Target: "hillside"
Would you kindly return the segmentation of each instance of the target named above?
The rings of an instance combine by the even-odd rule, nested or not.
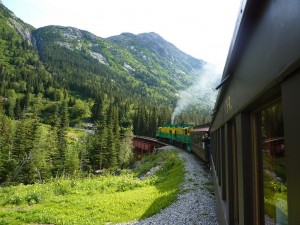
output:
[[[203,61],[195,59],[187,55],[163,39],[159,35],[152,33],[148,33],[136,35],[126,33],[106,39],[101,38],[94,35],[89,32],[70,27],[48,26],[33,31],[33,38],[41,59],[52,73],[61,73],[70,88],[83,90],[91,95],[95,91],[82,83],[88,83],[92,80],[98,79],[99,83],[105,83],[105,85],[95,87],[97,90],[104,89],[107,94],[111,90],[105,90],[108,87],[114,90],[117,88],[118,92],[126,92],[121,95],[130,95],[139,98],[146,98],[157,104],[174,104],[175,99],[175,95],[180,89],[184,89],[191,85],[192,81],[195,76],[195,71],[199,71],[205,63]]]
[[[17,18],[13,13],[0,3],[0,129],[0,185],[29,184],[67,175],[72,176],[79,173],[86,173],[105,168],[122,168],[128,166],[133,160],[132,143],[131,139],[133,135],[154,136],[158,126],[169,122],[177,101],[179,90],[185,89],[193,83],[197,73],[206,63],[187,55],[155,33],[150,33],[135,35],[127,33],[105,39],[96,36],[89,32],[70,27],[50,26],[37,29]],[[181,121],[192,118],[195,122],[206,120],[208,112],[199,114],[199,109],[194,109],[190,116],[181,117]]]
[[[85,97],[95,97],[95,93],[100,90],[107,94],[118,93],[122,96],[133,96],[139,99],[147,99],[157,105],[168,105],[174,108],[176,101],[176,94],[191,85],[196,76],[206,63],[202,61],[189,56],[155,33],[145,33],[137,35],[126,33],[105,39],[95,36],[89,32],[70,27],[50,26],[36,29],[20,20],[10,11],[4,5],[0,4],[2,14],[1,21],[3,33],[3,50],[10,48],[8,52],[2,51],[1,66],[6,66],[11,72],[15,69],[19,70],[21,65],[25,67],[32,64],[38,64],[38,69],[43,71],[45,65],[48,76],[52,75],[58,86],[74,91]],[[23,46],[19,48],[17,54],[22,55],[17,58],[12,45]],[[19,59],[30,52],[26,59]]]
[[[177,47],[163,39],[162,37],[157,34],[152,32],[153,33],[144,33],[136,35],[129,33],[124,33],[107,39],[117,44],[126,48],[142,62],[155,76],[160,76],[159,70],[156,69],[156,65],[159,65],[160,69],[165,69],[167,73],[165,77],[166,78],[170,77],[175,79],[175,81],[170,79],[170,82],[173,82],[175,87],[178,88],[175,82],[176,80],[180,84],[187,85],[191,85],[192,81],[195,77],[197,72],[198,73],[200,69],[201,71],[206,62],[196,59],[186,54],[177,48]],[[165,75],[163,72],[162,75]]]

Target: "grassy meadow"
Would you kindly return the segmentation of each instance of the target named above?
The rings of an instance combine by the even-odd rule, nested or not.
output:
[[[131,170],[125,170],[118,176],[113,173],[108,171],[102,175],[89,175],[84,177],[70,178],[59,178],[51,180],[43,184],[23,185],[0,188],[0,224],[16,224],[95,224],[99,225],[108,223],[111,224],[128,221],[143,219],[155,214],[176,200],[179,186],[183,181],[185,173],[183,163],[178,157],[178,151],[163,151],[158,154],[145,157],[139,167]],[[152,175],[148,176],[145,175],[150,169],[159,165],[159,169]]]

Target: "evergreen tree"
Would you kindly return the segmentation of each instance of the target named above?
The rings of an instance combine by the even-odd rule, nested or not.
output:
[[[6,108],[6,113],[12,120],[14,117],[14,110],[16,102],[16,98],[17,98],[16,94],[14,90],[8,90],[7,93],[7,100],[5,104]]]
[[[59,120],[60,124],[60,125],[57,130],[57,140],[58,146],[57,144],[60,162],[60,170],[57,172],[62,173],[64,170],[64,164],[67,159],[66,158],[66,153],[68,145],[67,144],[67,139],[66,134],[67,136],[67,130],[69,126],[69,121],[68,108],[67,101],[63,101],[61,105],[61,111]]]
[[[61,123],[61,127],[65,132],[69,126],[69,118],[68,105],[66,100],[65,99],[62,103],[61,108],[61,120],[60,118]]]
[[[66,154],[64,165],[64,172],[70,175],[75,175],[76,172],[79,171],[80,167],[80,164],[78,152],[74,145],[68,145],[66,151],[65,156]]]
[[[20,119],[21,117],[21,112],[20,99],[18,99],[17,98],[16,103],[14,111],[14,115],[16,119]]]
[[[125,131],[123,139],[120,145],[120,149],[118,157],[118,161],[121,168],[123,168],[127,166],[132,162],[133,158],[133,152],[132,141],[133,137],[132,126]]]
[[[22,106],[23,110],[24,110],[28,109],[30,105],[31,97],[29,90],[28,88],[28,90],[25,96],[24,95]]]
[[[97,152],[98,153],[96,157],[98,160],[98,168],[100,169],[104,168],[107,163],[108,159],[107,139],[108,135],[107,122],[107,114],[105,109],[104,106],[101,110],[100,118],[98,124],[96,133],[97,143],[98,141],[97,149],[98,147]]]
[[[155,137],[156,132],[157,128],[157,111],[156,107],[153,107],[153,108],[150,115],[149,130],[149,136],[154,137]]]
[[[1,96],[0,99],[0,183],[5,182],[11,179],[12,175],[12,171],[13,171],[15,167],[17,162],[16,160],[12,158],[12,153],[14,142],[14,130],[12,121],[6,116],[4,115],[3,102]]]
[[[94,122],[96,122],[100,119],[101,115],[101,111],[103,107],[103,100],[101,96],[97,96],[91,110],[92,114],[92,117],[91,117]]]
[[[29,163],[29,183],[34,183],[32,182],[40,181],[41,183],[42,180],[49,179],[52,175],[51,173],[52,163],[50,159],[50,152],[49,147],[50,147],[47,137],[49,134],[45,129],[43,126],[39,125],[38,126],[35,131],[32,150],[31,150],[30,154]]]
[[[78,142],[76,147],[79,151],[78,153],[79,157],[80,167],[80,171],[85,171],[90,172],[91,168],[91,165],[89,159],[89,153],[88,149],[90,148],[91,142],[89,144],[89,141],[87,137],[84,138],[84,139]]]
[[[114,108],[114,110],[112,114],[113,118],[112,119],[113,128],[114,140],[115,146],[115,150],[112,154],[112,160],[111,164],[114,166],[116,164],[118,164],[118,157],[120,150],[120,131],[119,120],[118,113],[119,115],[117,108]]]
[[[114,124],[112,123],[116,122],[113,120],[114,115],[114,111],[115,111],[112,105],[112,103],[109,108],[108,114],[107,129],[107,138],[108,160],[108,167],[113,167],[117,166],[117,159],[116,144],[115,140],[116,140],[114,129]]]
[[[34,139],[34,135],[37,128],[37,123],[35,120],[29,119],[23,119],[17,123],[16,131],[15,136],[15,142],[14,148],[12,152],[12,156],[18,164],[14,169],[14,175],[13,173],[12,181],[14,181],[24,183],[31,183],[30,174],[30,164],[29,164],[31,156],[31,151],[33,147]]]
[[[59,128],[60,126],[61,121],[60,118],[59,112],[60,112],[59,104],[55,104],[55,110],[53,114],[53,119],[52,117],[51,125],[56,128]]]
[[[48,134],[47,139],[49,155],[51,161],[49,169],[50,169],[53,177],[54,177],[58,176],[60,171],[62,171],[62,166],[63,164],[62,159],[60,156],[60,154],[58,144],[58,129],[60,128],[55,127],[51,127]]]

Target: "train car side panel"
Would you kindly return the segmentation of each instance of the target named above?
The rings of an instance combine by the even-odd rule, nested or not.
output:
[[[212,148],[211,158],[216,190],[219,220],[220,224],[300,224],[300,215],[297,209],[300,201],[299,162],[299,132],[300,122],[299,118],[300,80],[300,27],[298,23],[300,19],[300,1],[291,0],[281,1],[249,1],[243,1],[238,20],[237,26],[224,70],[223,77],[215,107],[211,126]]]

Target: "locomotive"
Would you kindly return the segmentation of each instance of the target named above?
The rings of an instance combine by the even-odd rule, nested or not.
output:
[[[209,124],[200,125],[198,126],[194,126],[191,124],[167,124],[158,128],[156,134],[156,138],[161,141],[177,146],[189,152],[193,152],[195,154],[206,163],[209,163],[209,133],[208,134],[209,128]]]
[[[190,130],[192,129],[192,125],[190,124],[181,124],[183,125],[175,124],[167,124],[160,127],[159,127],[157,132],[156,133],[156,138],[161,141],[168,143],[172,145],[178,146],[188,151],[189,152],[191,151],[190,144]]]

